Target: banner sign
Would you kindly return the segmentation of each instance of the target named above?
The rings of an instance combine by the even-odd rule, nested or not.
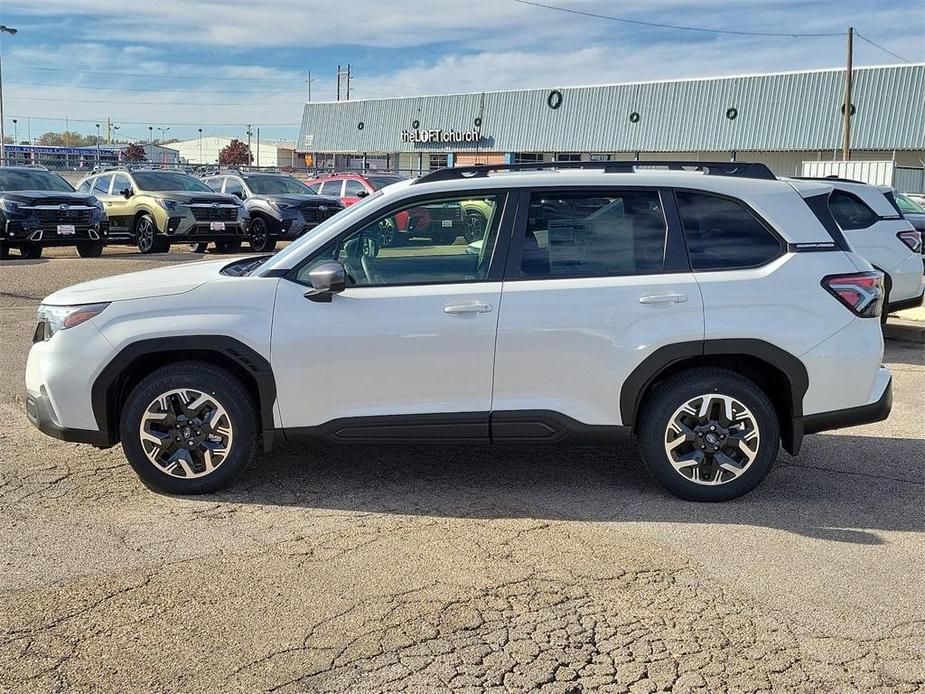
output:
[[[417,130],[405,130],[401,131],[401,142],[406,143],[476,143],[483,139],[479,129],[460,131],[453,129],[448,130],[436,129],[421,129]]]

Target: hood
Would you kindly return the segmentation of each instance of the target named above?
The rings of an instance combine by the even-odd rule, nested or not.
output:
[[[310,194],[266,194],[259,197],[262,199],[299,205],[308,202],[329,205],[339,207],[343,206],[339,198]]]
[[[203,284],[220,276],[220,270],[236,259],[227,257],[222,259],[178,264],[167,267],[112,276],[78,284],[62,289],[46,297],[43,303],[53,305],[71,305],[115,301],[180,294],[190,291]]]
[[[179,203],[189,203],[193,202],[200,203],[239,204],[240,200],[233,195],[210,192],[200,191],[139,191],[138,195],[144,195],[152,197],[158,197],[176,201]]]
[[[86,205],[92,205],[96,202],[94,197],[83,193],[51,191],[0,191],[0,198],[22,204],[28,205],[32,204],[55,205],[63,204]]]

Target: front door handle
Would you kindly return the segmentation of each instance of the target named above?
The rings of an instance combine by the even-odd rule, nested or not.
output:
[[[673,293],[670,294],[662,294],[644,295],[639,298],[639,303],[649,305],[656,304],[679,303],[685,303],[688,299],[687,294]]]
[[[482,313],[492,312],[493,308],[491,305],[479,303],[472,303],[470,304],[451,304],[444,306],[443,311],[447,314],[455,315],[459,314]]]

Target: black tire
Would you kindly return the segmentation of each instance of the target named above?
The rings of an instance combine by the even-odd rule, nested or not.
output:
[[[892,286],[892,282],[890,276],[884,272],[884,295],[880,318],[881,325],[886,324],[889,313],[889,306],[890,294]]]
[[[466,227],[464,235],[466,242],[471,243],[484,238],[485,228],[487,224],[487,220],[482,213],[475,210],[470,210],[466,212]]]
[[[25,259],[33,260],[41,258],[43,250],[43,246],[38,243],[30,242],[32,243],[23,244],[20,248],[20,254]]]
[[[201,254],[205,253],[208,247],[209,243],[188,243],[187,248],[190,253],[194,253]]]
[[[120,420],[120,436],[126,458],[145,485],[155,491],[171,494],[191,495],[211,493],[228,486],[243,473],[255,454],[258,431],[258,420],[256,406],[247,389],[228,371],[204,362],[188,361],[163,367],[148,375],[131,391],[124,404]],[[170,474],[149,459],[142,442],[140,431],[142,420],[148,408],[153,406],[162,394],[181,388],[194,389],[213,398],[227,412],[228,428],[233,432],[230,451],[211,473],[187,478]]]
[[[76,252],[79,257],[86,258],[97,257],[101,256],[103,249],[103,245],[101,242],[89,241],[82,241],[76,243]]]
[[[251,221],[249,229],[249,245],[253,251],[261,253],[270,252],[275,249],[277,241],[273,236],[270,224],[263,216],[254,216]]]
[[[756,487],[766,476],[774,464],[780,445],[779,423],[776,413],[768,397],[755,383],[735,372],[719,368],[696,368],[681,372],[658,384],[645,400],[639,417],[638,436],[643,462],[653,478],[677,496],[693,501],[726,501],[742,496]],[[671,443],[670,434],[679,437],[668,427],[680,407],[704,394],[729,396],[749,411],[758,431],[758,440],[750,463],[741,465],[743,471],[736,476],[717,467],[713,453],[700,451],[698,443],[684,443],[677,449],[679,458],[689,446],[691,456],[701,455],[706,462],[704,466],[696,465],[698,473],[709,479],[728,477],[728,481],[713,485],[695,482],[674,467],[665,448]],[[714,445],[723,446],[716,454],[732,451],[731,456],[746,457],[713,434],[706,424],[702,424],[704,438],[694,439],[709,448]],[[731,429],[719,428],[729,443],[741,437],[746,427],[744,420],[737,420]],[[710,476],[710,471],[721,477]],[[693,423],[688,430],[693,432]]]
[[[135,221],[134,230],[134,236],[136,245],[142,254],[147,254],[163,252],[162,243],[158,236],[158,232],[155,220],[150,214],[144,213]]]
[[[8,260],[10,256],[9,257],[9,252],[10,248],[6,244],[0,243],[0,260]]]

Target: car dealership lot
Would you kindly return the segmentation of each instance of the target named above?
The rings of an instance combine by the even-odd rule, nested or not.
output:
[[[0,691],[232,691],[458,690],[576,691],[606,684],[616,691],[675,690],[915,691],[923,686],[922,515],[925,390],[925,352],[920,344],[889,343],[885,360],[894,373],[894,411],[887,422],[810,437],[796,460],[784,454],[763,486],[740,501],[700,506],[671,497],[644,475],[634,448],[341,447],[281,448],[260,457],[235,487],[217,495],[191,499],[161,497],[143,488],[117,449],[105,451],[49,439],[30,427],[22,410],[23,371],[39,300],[51,291],[78,281],[196,258],[181,252],[143,258],[130,248],[114,247],[97,259],[77,259],[71,249],[49,249],[39,261],[11,261],[0,265],[0,364],[0,597]]]

